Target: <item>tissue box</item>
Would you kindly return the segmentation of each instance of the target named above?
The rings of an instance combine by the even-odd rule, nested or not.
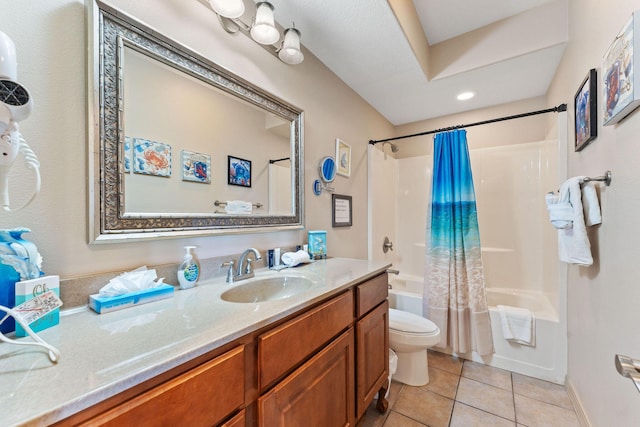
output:
[[[320,230],[316,230],[312,231],[308,231],[308,248],[309,254],[311,259],[323,259],[327,257],[326,238],[327,232]]]
[[[174,293],[174,287],[167,284],[163,284],[159,286],[143,290],[142,291],[132,292],[112,297],[102,297],[98,294],[90,295],[89,300],[89,305],[91,309],[101,314],[123,309],[155,301],[172,297]]]
[[[49,291],[53,291],[59,299],[60,294],[59,281],[59,276],[53,275],[17,282],[15,285],[15,305],[17,306],[37,296]],[[59,308],[56,308],[42,317],[34,321],[29,326],[35,333],[56,325],[59,324]],[[25,337],[27,334],[20,324],[16,322],[15,327],[15,335],[18,337]]]

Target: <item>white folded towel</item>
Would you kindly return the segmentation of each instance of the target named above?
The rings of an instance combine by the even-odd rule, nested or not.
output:
[[[304,250],[300,250],[296,252],[287,252],[282,255],[281,259],[284,264],[289,267],[293,267],[303,263],[307,263],[310,262],[310,257],[308,253]]]
[[[602,223],[600,207],[594,183],[587,183],[582,186],[582,202],[586,226],[592,226]]]
[[[528,309],[524,308],[514,307],[502,305],[497,306],[500,316],[503,335],[506,340],[529,346],[535,346],[535,320],[533,315]]]
[[[557,229],[562,229],[571,228],[573,225],[573,209],[568,199],[568,193],[566,196],[566,200],[561,201],[559,196],[551,192],[545,196],[545,200],[549,214],[550,223]]]
[[[239,200],[234,200],[230,201],[227,201],[225,207],[225,212],[229,214],[248,214],[252,212],[252,204],[253,203]]]
[[[560,188],[560,200],[564,199],[567,194],[573,209],[573,224],[572,228],[558,230],[558,241],[559,257],[561,261],[568,263],[588,266],[592,265],[593,261],[590,248],[590,243],[587,235],[583,212],[581,184],[580,184],[584,177],[578,176],[565,181]]]

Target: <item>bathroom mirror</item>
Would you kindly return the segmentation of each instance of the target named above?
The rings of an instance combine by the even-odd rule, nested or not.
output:
[[[90,158],[89,165],[91,205],[90,210],[90,241],[95,243],[180,236],[275,231],[303,228],[303,111],[257,87],[118,10],[96,0],[89,7],[90,74],[89,95]],[[227,207],[227,201],[249,202],[253,208],[236,214]],[[240,165],[243,172],[242,180],[234,176]]]
[[[334,181],[336,173],[336,164],[334,158],[330,156],[326,156],[320,161],[319,168],[319,172],[320,176],[324,183],[330,183]]]

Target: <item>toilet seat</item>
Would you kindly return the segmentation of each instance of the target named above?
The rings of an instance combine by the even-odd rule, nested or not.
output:
[[[431,335],[439,332],[439,328],[431,321],[421,316],[411,313],[391,308],[389,310],[389,329],[409,335]]]

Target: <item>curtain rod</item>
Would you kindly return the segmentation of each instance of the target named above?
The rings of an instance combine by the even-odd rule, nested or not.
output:
[[[469,124],[459,125],[413,134],[378,140],[370,140],[369,144],[373,145],[384,142],[431,134],[448,131],[487,124],[503,121],[531,116],[553,112],[563,112],[567,110],[567,104],[561,104],[552,108],[541,110],[504,117],[482,121]]]

